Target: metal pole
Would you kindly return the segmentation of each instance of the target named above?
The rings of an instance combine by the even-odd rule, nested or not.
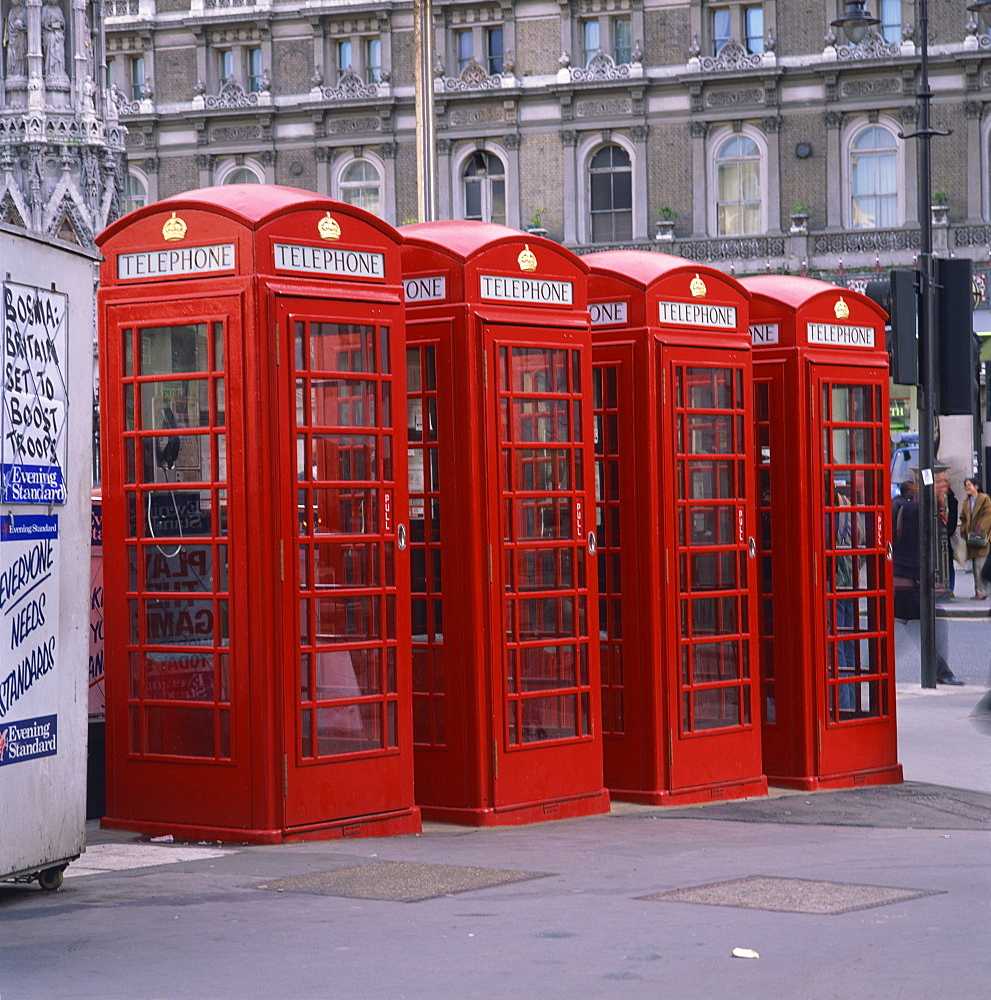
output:
[[[432,6],[431,0],[414,0],[415,95],[418,217],[420,222],[433,221],[436,217],[436,154],[434,112]]]
[[[919,443],[920,482],[919,487],[919,519],[921,687],[936,688],[937,660],[935,621],[936,514],[934,483],[934,439],[936,415],[935,382],[935,351],[936,320],[932,247],[931,192],[931,147],[930,92],[928,70],[928,0],[920,0],[920,78],[917,102],[919,115],[918,140],[918,200],[921,226],[919,264],[920,280],[919,334],[920,346]]]

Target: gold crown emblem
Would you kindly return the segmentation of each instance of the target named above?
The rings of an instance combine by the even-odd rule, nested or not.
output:
[[[528,244],[525,244],[524,250],[521,251],[517,259],[521,271],[529,272],[537,270],[537,260],[535,255],[529,248]]]
[[[834,307],[834,312],[837,319],[847,319],[850,313],[850,309],[841,296],[836,303]]]
[[[701,298],[706,296],[707,288],[704,282],[698,273],[696,273],[694,279],[691,281],[690,286],[691,294],[695,297]]]
[[[340,226],[328,211],[325,217],[319,220],[317,227],[319,235],[322,239],[335,241],[340,239],[341,233]]]
[[[176,212],[172,211],[171,218],[167,219],[162,228],[162,234],[165,240],[170,241],[179,241],[185,238],[187,230],[187,225],[183,220],[177,217]]]

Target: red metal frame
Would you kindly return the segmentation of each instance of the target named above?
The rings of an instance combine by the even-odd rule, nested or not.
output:
[[[752,475],[751,372],[747,293],[736,281],[714,269],[668,255],[630,251],[608,251],[587,256],[594,361],[603,391],[615,379],[617,389],[596,394],[599,515],[604,537],[599,557],[603,634],[604,753],[606,782],[612,797],[651,804],[671,804],[765,794],[756,706],[754,607],[755,563],[750,551],[755,522]]]
[[[902,781],[902,768],[897,762],[893,614],[891,594],[888,409],[888,372],[883,311],[864,295],[804,277],[772,276],[742,279],[750,293],[757,406],[758,472],[761,488],[761,653],[763,753],[770,783],[807,790]]]
[[[191,837],[258,842],[418,831],[420,814],[413,803],[407,553],[398,546],[406,504],[405,440],[393,401],[405,398],[399,244],[395,231],[366,212],[294,189],[248,185],[195,191],[139,210],[104,231],[100,298],[108,767],[106,826]]]
[[[407,294],[411,484],[413,554],[415,771],[417,801],[426,817],[479,825],[504,825],[608,811],[602,780],[598,651],[591,639],[597,632],[594,561],[587,554],[592,527],[592,420],[590,408],[591,354],[585,299],[586,270],[580,260],[555,243],[487,223],[449,222],[403,226],[403,257]],[[567,301],[546,302],[541,292],[565,296]]]

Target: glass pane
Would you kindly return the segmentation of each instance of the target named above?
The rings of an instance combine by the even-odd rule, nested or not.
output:
[[[213,655],[147,652],[145,656],[145,698],[159,700],[174,700],[202,702],[211,702],[215,700]]]
[[[199,324],[145,328],[140,331],[140,375],[173,374],[209,371],[209,360],[207,324]]]
[[[360,372],[375,373],[375,327],[356,324],[311,323],[310,328],[310,368],[315,371]]]

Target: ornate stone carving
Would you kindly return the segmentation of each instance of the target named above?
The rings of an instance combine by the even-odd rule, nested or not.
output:
[[[373,83],[365,84],[350,66],[340,75],[336,87],[330,88],[322,88],[321,94],[325,100],[349,100],[372,99],[378,96],[378,86]]]
[[[626,79],[630,78],[630,64],[616,64],[613,58],[600,50],[591,57],[584,68],[571,68],[571,82],[589,82]]]
[[[230,77],[222,86],[219,94],[206,96],[204,100],[206,109],[231,109],[257,107],[258,103],[258,93],[247,93],[238,81]]]
[[[615,98],[613,99],[589,100],[578,101],[575,106],[576,117],[581,118],[598,117],[629,114],[633,111],[632,99],[626,98]]]
[[[876,95],[887,95],[900,93],[902,89],[901,80],[897,78],[877,78],[875,79],[853,80],[845,82],[842,87],[842,94],[846,97],[860,97]]]
[[[836,53],[838,61],[872,60],[894,58],[900,55],[900,44],[896,42],[888,43],[876,29],[872,28],[867,31],[861,41],[855,45],[842,45],[836,46]]]
[[[705,56],[700,59],[701,70],[705,72],[720,71],[735,71],[759,68],[762,64],[762,56],[758,53],[749,53],[743,45],[735,39],[729,39],[715,56]]]
[[[732,91],[711,91],[706,94],[706,103],[708,107],[716,108],[727,107],[744,104],[757,105],[764,103],[764,88],[746,88]]]
[[[502,76],[498,74],[489,75],[486,69],[473,58],[472,58],[456,78],[443,77],[443,89],[447,92],[462,92],[482,90],[497,90],[502,88]]]

